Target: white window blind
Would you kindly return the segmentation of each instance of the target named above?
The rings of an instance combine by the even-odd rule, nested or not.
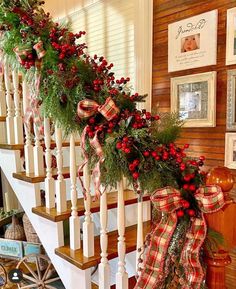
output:
[[[113,62],[114,66],[112,69],[115,73],[117,79],[123,77],[130,77],[132,87],[135,83],[135,65],[134,42],[134,26],[135,8],[134,10],[135,0],[100,0],[93,4],[92,4],[69,15],[69,17],[72,23],[72,30],[75,32],[86,31],[86,34],[83,38],[88,47],[88,52],[92,57],[95,53],[99,56],[104,56],[109,63]]]

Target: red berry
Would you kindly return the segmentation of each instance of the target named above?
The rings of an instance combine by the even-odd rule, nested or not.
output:
[[[132,164],[129,165],[129,170],[132,171],[136,170],[135,169],[135,166]]]
[[[189,190],[194,191],[196,190],[196,186],[193,184],[192,183],[189,187]]]
[[[129,140],[130,139],[126,136],[124,137],[123,138],[123,142],[126,142],[126,144]]]
[[[185,144],[184,147],[185,149],[189,148],[189,144]]]
[[[134,172],[132,175],[134,179],[138,179],[139,175],[139,173],[138,172]]]
[[[109,133],[109,134],[113,132],[113,131],[110,127],[108,130],[107,128],[107,133]]]
[[[190,207],[190,203],[188,201],[184,200],[182,202],[183,207],[186,209]]]
[[[200,155],[199,160],[204,161],[205,160],[205,156],[201,156]]]
[[[185,175],[184,178],[185,181],[188,182],[190,181],[191,177],[190,175]]]
[[[160,160],[160,156],[157,155],[155,158],[156,161]]]
[[[183,217],[184,215],[184,211],[182,210],[178,210],[176,214],[177,214],[178,217]]]
[[[161,118],[157,115],[155,116],[154,117],[155,120],[159,120]]]
[[[192,209],[188,209],[190,210],[187,210],[188,215],[192,217],[195,216],[195,211]]]
[[[122,147],[122,143],[121,142],[117,142],[116,147],[117,149],[121,149]]]
[[[91,130],[88,134],[90,138],[93,138],[94,136],[94,132],[91,132]]]
[[[158,155],[156,151],[154,151],[151,153],[153,157],[156,157]]]
[[[145,151],[144,150],[143,155],[146,157],[150,156],[150,152],[149,151]]]
[[[124,148],[124,152],[127,154],[129,154],[131,150],[129,149],[131,148],[126,148],[128,147]]]
[[[184,190],[188,190],[189,189],[189,185],[188,184],[184,184],[183,187]]]
[[[95,117],[94,119],[93,117],[89,119],[89,123],[92,124],[96,123],[95,122]]]
[[[140,162],[138,159],[135,159],[133,162],[134,167],[135,166],[138,166]]]
[[[180,170],[183,170],[181,171],[185,170],[186,166],[183,162],[180,166]]]

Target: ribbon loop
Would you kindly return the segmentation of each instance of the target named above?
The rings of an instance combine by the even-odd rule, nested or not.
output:
[[[96,101],[89,99],[85,99],[79,102],[77,108],[77,113],[80,118],[87,118],[92,116],[98,112],[99,112],[109,121],[113,119],[119,112],[119,109],[114,102],[111,97],[108,97],[103,105],[99,105]]]

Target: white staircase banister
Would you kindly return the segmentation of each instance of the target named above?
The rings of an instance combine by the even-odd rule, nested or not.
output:
[[[0,116],[6,116],[6,96],[4,86],[4,82],[3,84],[4,79],[3,70],[3,66],[2,68],[2,72],[0,72]]]

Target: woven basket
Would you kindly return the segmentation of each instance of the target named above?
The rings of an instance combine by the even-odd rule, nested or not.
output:
[[[27,242],[37,243],[41,243],[40,239],[39,238],[30,221],[27,215],[25,214],[24,213],[22,220],[23,220],[23,224],[26,237]]]
[[[4,237],[5,239],[18,240],[22,241],[25,240],[25,236],[24,229],[19,223],[19,221],[15,215],[13,215],[12,218],[12,222],[7,229],[4,235]]]

